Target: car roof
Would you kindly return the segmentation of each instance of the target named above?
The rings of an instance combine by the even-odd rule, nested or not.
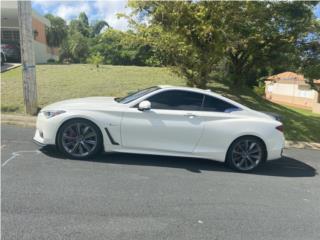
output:
[[[204,90],[204,89],[195,88],[191,87],[176,86],[168,85],[158,85],[157,87],[161,88],[162,89],[171,89],[182,90],[186,90],[200,93],[214,95],[221,96],[220,94],[213,92],[209,89]]]

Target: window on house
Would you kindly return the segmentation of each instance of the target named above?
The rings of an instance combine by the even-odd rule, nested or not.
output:
[[[13,42],[11,41],[18,42],[19,42],[19,31],[15,30],[2,30],[1,33],[1,39],[3,42],[8,41]]]

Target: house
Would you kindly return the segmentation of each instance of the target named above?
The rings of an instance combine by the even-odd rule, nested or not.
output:
[[[18,6],[17,1],[1,1],[1,48],[10,48],[12,52],[12,49],[16,49],[16,53],[12,53],[14,54],[20,56],[19,50],[20,40],[19,32],[18,11]],[[50,21],[44,17],[39,15],[34,11],[32,11],[32,24],[33,30],[35,58],[36,63],[47,63],[48,59],[53,59],[58,60],[58,49],[48,47],[47,43],[46,38],[45,30],[46,26],[50,26]],[[4,51],[7,49],[3,49]]]
[[[312,110],[314,112],[320,113],[320,94],[316,91],[312,89],[308,83],[306,83],[304,76],[293,72],[284,72],[279,74],[268,77],[265,81],[265,97],[272,102],[289,105],[296,107]],[[320,85],[320,79],[314,82]]]

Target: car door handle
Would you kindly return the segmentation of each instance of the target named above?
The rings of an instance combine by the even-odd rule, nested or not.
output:
[[[196,115],[192,113],[188,113],[183,116],[185,116],[189,118],[195,118],[196,116]]]

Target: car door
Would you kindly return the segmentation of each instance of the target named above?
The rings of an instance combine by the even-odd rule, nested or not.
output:
[[[203,99],[203,94],[190,91],[178,90],[165,90],[145,99],[151,102],[151,110],[143,111],[138,110],[137,106],[128,109],[124,114],[121,125],[121,129],[122,143],[124,147],[143,150],[156,151],[184,152],[188,153],[192,152],[202,133],[202,127],[201,120],[195,113],[200,110]]]
[[[221,157],[226,151],[230,143],[230,141],[234,140],[234,136],[236,133],[236,125],[234,125],[234,119],[241,118],[241,114],[238,114],[241,109],[228,102],[216,97],[205,95],[201,111],[196,114],[202,119],[203,133],[194,151],[195,155],[202,155],[207,156],[211,158],[217,157],[217,159],[221,159]]]

